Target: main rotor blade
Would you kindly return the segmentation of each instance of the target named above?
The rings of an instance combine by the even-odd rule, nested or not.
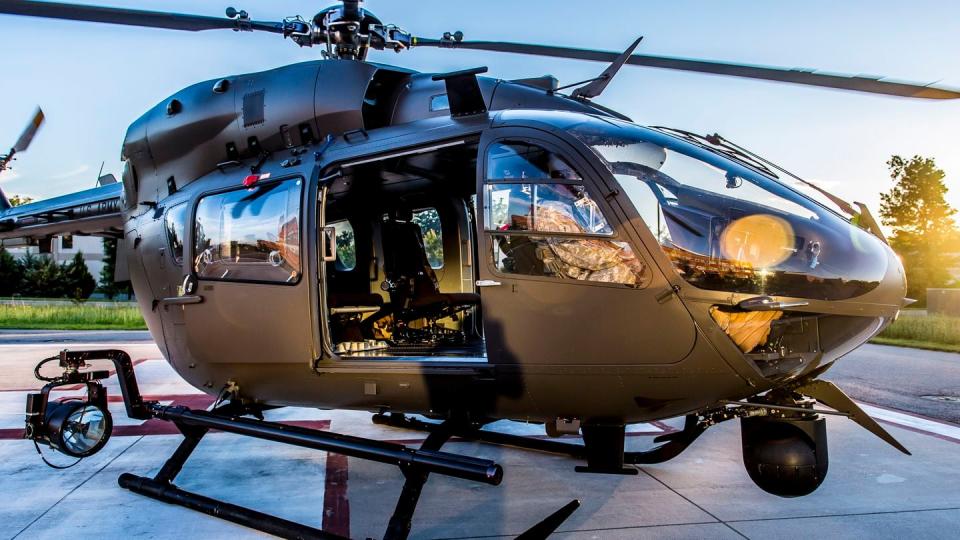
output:
[[[219,29],[248,29],[279,33],[284,31],[284,23],[249,21],[240,21],[236,19],[150,11],[121,8],[23,0],[0,0],[0,14],[5,14],[102,23],[190,31],[199,31]]]
[[[824,73],[802,68],[788,68],[648,55],[631,55],[625,63],[632,65],[773,81],[904,97],[931,99],[960,99],[960,90],[928,84],[894,81],[870,76]],[[614,62],[620,53],[607,51],[506,42],[484,41],[460,41],[417,38],[413,42],[413,46],[429,46],[513,53],[604,62]]]

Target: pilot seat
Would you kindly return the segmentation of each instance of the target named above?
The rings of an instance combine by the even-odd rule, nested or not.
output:
[[[428,259],[421,228],[413,219],[413,212],[406,208],[396,208],[390,212],[382,225],[382,243],[384,250],[384,265],[385,279],[380,288],[390,293],[390,302],[378,313],[364,322],[371,325],[378,320],[391,314],[397,322],[404,323],[418,319],[432,321],[451,316],[480,304],[480,296],[473,293],[445,293],[440,291],[437,276]]]

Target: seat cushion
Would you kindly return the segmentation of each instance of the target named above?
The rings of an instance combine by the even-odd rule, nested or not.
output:
[[[372,293],[333,293],[329,295],[328,304],[329,307],[364,306],[382,306],[384,302],[380,295]]]
[[[472,306],[470,305],[479,305],[480,301],[480,295],[472,293],[438,293],[436,294],[419,296],[412,301],[411,306],[418,307],[428,306],[436,304]]]

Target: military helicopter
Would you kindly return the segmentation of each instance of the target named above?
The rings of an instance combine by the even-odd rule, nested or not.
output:
[[[637,466],[675,458],[712,424],[740,418],[745,469],[761,489],[786,498],[811,493],[823,482],[828,466],[825,414],[848,417],[906,454],[907,450],[832,383],[818,379],[834,362],[889,325],[906,303],[904,270],[865,205],[848,203],[720,136],[642,125],[594,101],[625,64],[926,99],[957,99],[960,92],[945,87],[789,69],[634,54],[640,39],[621,53],[531,44],[466,40],[460,31],[429,40],[382,22],[356,0],[328,7],[312,17],[260,22],[231,7],[224,18],[45,2],[0,0],[0,13],[190,31],[274,32],[302,47],[318,47],[324,59],[200,82],[163,100],[131,124],[123,145],[123,182],[14,208],[0,198],[0,239],[37,243],[59,234],[99,235],[119,240],[118,279],[131,279],[147,325],[168,363],[190,384],[220,399],[210,411],[144,401],[129,357],[119,350],[65,351],[36,367],[45,388],[28,398],[26,437],[73,457],[89,456],[106,445],[112,426],[102,382],[111,372],[88,369],[88,361],[113,361],[129,416],[174,421],[185,439],[154,478],[123,474],[119,485],[144,495],[288,538],[338,538],[331,533],[182,490],[172,482],[207,430],[213,429],[398,465],[407,479],[384,537],[405,538],[429,473],[499,485],[504,470],[494,461],[440,451],[451,436],[569,455],[585,462],[576,472],[635,475]],[[598,77],[566,87],[550,76],[509,81],[480,76],[486,67],[430,74],[365,61],[369,50],[407,51],[421,47],[480,50],[608,62]],[[430,432],[420,449],[265,421],[263,411],[282,406],[371,410],[375,422]],[[684,429],[656,439],[652,451],[625,451],[625,425],[684,416]],[[549,436],[580,435],[584,444],[480,430],[498,418],[541,423]],[[576,510],[575,500],[528,529],[525,538],[544,538]],[[85,383],[87,399],[60,403],[48,399],[52,388]],[[41,376],[41,367],[56,361],[63,370],[57,377]]]

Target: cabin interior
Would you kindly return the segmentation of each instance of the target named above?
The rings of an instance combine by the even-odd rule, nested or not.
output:
[[[475,231],[477,145],[475,141],[457,143],[420,152],[341,165],[342,176],[330,183],[321,203],[324,227],[321,238],[327,238],[326,259],[337,256],[323,265],[323,299],[332,350],[343,358],[397,358],[485,360],[480,299],[475,289],[477,250]]]

